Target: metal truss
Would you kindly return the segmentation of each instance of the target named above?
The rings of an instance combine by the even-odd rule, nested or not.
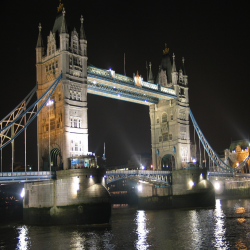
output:
[[[150,181],[152,183],[157,182],[166,184],[171,185],[172,183],[172,172],[168,171],[159,171],[135,170],[121,170],[119,171],[107,171],[106,174],[107,178],[107,182],[108,184],[122,179],[133,177],[138,177],[138,178],[146,181]]]
[[[37,116],[41,110],[46,104],[60,81],[62,77],[62,72],[55,81],[41,97],[29,107],[27,108],[28,104],[33,96],[36,92],[37,86],[26,96],[22,102],[5,117],[0,121],[0,150],[2,149],[10,143],[25,130],[29,125]]]
[[[189,109],[189,114],[191,119],[193,123],[193,125],[199,138],[203,145],[203,146],[208,154],[217,166],[222,169],[226,171],[229,171],[233,173],[240,170],[245,167],[246,164],[250,156],[250,153],[244,160],[244,161],[239,164],[240,165],[234,168],[226,164],[226,163],[228,159],[227,159],[223,162],[210,145],[207,141],[205,137],[199,127],[191,111],[191,109]]]

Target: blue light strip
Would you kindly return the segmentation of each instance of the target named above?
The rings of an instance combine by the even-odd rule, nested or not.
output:
[[[226,161],[224,162],[222,161],[207,141],[205,137],[199,127],[191,111],[191,109],[189,109],[189,113],[195,129],[197,133],[199,138],[208,154],[210,156],[217,166],[226,171],[232,171],[230,172],[238,171],[245,167],[246,164],[250,156],[250,154],[244,159],[243,164],[240,168],[238,167],[233,168],[225,163]],[[214,158],[211,154],[212,151],[212,153],[215,157]],[[219,160],[220,164],[216,161]],[[221,164],[225,167],[223,167],[220,165]],[[210,148],[210,152],[209,150]]]

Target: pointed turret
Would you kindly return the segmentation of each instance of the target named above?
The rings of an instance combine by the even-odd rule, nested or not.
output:
[[[87,56],[87,42],[85,33],[83,25],[83,20],[84,22],[83,16],[81,16],[80,21],[81,21],[80,34],[80,43],[81,53],[82,55]]]
[[[148,82],[154,83],[154,79],[151,67],[152,65],[150,61],[149,63],[149,71]]]
[[[61,27],[60,34],[60,47],[61,51],[67,51],[69,48],[69,36],[66,23],[65,16],[65,14],[66,12],[64,7],[62,13],[63,15]]]
[[[184,63],[185,60],[183,56],[182,58],[182,67],[183,75],[187,75],[185,70]]]
[[[42,36],[41,31],[42,27],[40,22],[38,27],[39,29],[39,33],[37,43],[36,48],[44,47],[43,44]]]
[[[63,17],[61,29],[61,34],[66,33],[68,33],[66,22],[65,17],[66,12],[64,7],[62,12],[63,16]]]
[[[38,25],[39,31],[38,38],[36,48],[36,62],[39,63],[42,61],[43,51],[44,53],[44,47],[42,37],[41,31],[42,27],[40,23],[39,22],[39,27]]]
[[[183,56],[182,61],[182,67],[183,77],[183,81],[184,85],[187,85],[188,83],[188,77],[186,73],[186,71],[184,66],[184,62],[185,60]]]
[[[83,16],[81,16],[80,21],[81,21],[80,34],[80,39],[82,39],[86,40],[86,37],[84,29],[83,24],[84,19]]]
[[[178,73],[176,69],[175,59],[175,55],[173,53],[173,57],[172,72],[171,71],[172,79],[172,84],[175,85],[177,84],[178,78]]]

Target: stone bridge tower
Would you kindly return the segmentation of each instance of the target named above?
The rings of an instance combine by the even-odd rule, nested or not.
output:
[[[80,25],[80,34],[74,29],[70,32],[67,25],[65,17],[65,11],[60,3],[58,9],[58,13],[52,30],[48,36],[46,46],[43,45],[41,30],[41,25],[39,25],[39,31],[36,52],[37,85],[38,83],[37,99],[47,90],[62,71],[63,76],[52,96],[49,103],[43,108],[38,117],[38,130],[39,164],[41,169],[48,169],[49,165],[52,160],[52,155],[57,158],[57,166],[65,169],[69,169],[69,157],[87,155],[88,149],[88,134],[87,111],[87,42],[83,26],[83,17],[80,18],[79,27]],[[51,158],[49,161],[49,155]]]
[[[169,53],[169,49],[166,47],[164,51],[162,60],[156,80],[156,83],[166,87],[170,87],[175,89],[177,98],[169,100],[170,101],[160,100],[158,104],[154,104],[150,106],[151,133],[152,151],[152,157],[154,170],[159,170],[163,169],[168,170],[177,170],[186,166],[186,162],[190,162],[190,144],[189,121],[189,109],[188,86],[188,78],[184,66],[184,57],[182,60],[182,66],[178,73],[176,69],[175,58],[174,54],[172,63]],[[154,80],[149,77],[149,82]],[[149,76],[152,76],[152,72],[149,72]]]

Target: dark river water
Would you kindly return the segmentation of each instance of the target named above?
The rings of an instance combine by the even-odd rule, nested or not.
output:
[[[110,225],[94,226],[29,226],[18,222],[4,223],[0,223],[0,249],[89,249],[93,250],[98,249],[116,249],[120,250],[125,249],[227,249],[250,249],[250,199],[234,200],[222,200],[216,199],[216,209],[183,209],[152,211],[136,210],[135,208],[123,207],[113,208],[112,213],[112,221]]]

